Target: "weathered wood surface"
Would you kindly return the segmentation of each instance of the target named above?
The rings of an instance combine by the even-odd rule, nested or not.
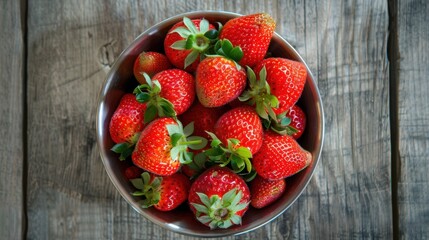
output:
[[[428,52],[429,46],[429,19],[428,15],[429,5],[427,1],[421,0],[417,1],[397,1],[397,33],[398,53],[396,60],[397,73],[398,115],[398,162],[399,166],[398,179],[398,198],[399,236],[404,239],[429,239],[429,233],[429,144],[429,56]]]
[[[23,237],[25,232],[24,199],[25,190],[23,185],[24,181],[24,134],[23,130],[24,122],[24,63],[25,47],[24,43],[25,23],[25,4],[21,1],[1,1],[0,6],[0,83],[0,174],[0,238],[5,239],[19,239]]]
[[[95,121],[97,96],[112,63],[126,45],[148,27],[164,19],[184,12],[198,10],[222,10],[241,13],[268,12],[278,23],[277,32],[293,44],[307,62],[317,80],[324,104],[326,121],[325,140],[322,158],[309,185],[297,202],[276,220],[257,230],[237,237],[241,239],[330,239],[371,238],[392,239],[396,230],[402,238],[417,239],[429,238],[427,227],[429,191],[427,185],[428,111],[427,83],[428,63],[426,50],[428,41],[427,4],[423,1],[402,1],[391,15],[398,17],[398,58],[392,66],[387,59],[389,16],[388,1],[336,1],[330,0],[294,1],[267,0],[263,1],[175,1],[171,0],[153,1],[58,1],[40,0],[28,1],[28,17],[23,10],[25,5],[8,0],[2,2],[0,11],[1,95],[1,111],[0,170],[0,200],[4,203],[0,209],[0,236],[10,239],[25,237],[32,239],[193,239],[163,229],[143,218],[127,205],[110,182],[101,162],[95,142]],[[391,134],[391,116],[389,99],[392,89],[397,91],[393,96],[397,103],[398,117],[392,128],[399,130],[399,135]],[[391,159],[399,155],[400,170],[397,175],[391,173]],[[392,79],[388,66],[398,69],[398,77]],[[399,199],[392,199],[391,181]],[[29,216],[26,228],[24,214]],[[398,176],[398,184],[392,176]]]

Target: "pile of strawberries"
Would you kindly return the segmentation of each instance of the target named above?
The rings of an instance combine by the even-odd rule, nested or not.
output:
[[[300,147],[296,139],[300,137],[306,126],[306,114],[296,104],[302,93],[308,73],[302,63],[283,58],[269,57],[267,51],[275,29],[275,21],[267,14],[261,13],[238,17],[216,27],[205,19],[193,19],[185,18],[170,29],[164,40],[164,53],[154,52],[142,52],[135,61],[134,75],[139,84],[132,93],[124,94],[110,121],[110,136],[116,144],[111,150],[119,154],[119,158],[130,163],[124,174],[137,190],[132,194],[140,198],[143,207],[154,207],[162,211],[170,211],[186,202],[197,219],[212,229],[241,224],[242,217],[249,207],[262,208],[272,203],[282,196],[286,188],[286,179],[307,167],[312,161],[312,155]]]

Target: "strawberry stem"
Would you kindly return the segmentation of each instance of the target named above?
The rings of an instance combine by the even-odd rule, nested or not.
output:
[[[193,140],[191,141],[187,141],[179,142],[178,145],[194,145],[202,143],[202,140]]]

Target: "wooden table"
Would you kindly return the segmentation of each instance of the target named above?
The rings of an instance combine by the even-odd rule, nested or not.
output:
[[[195,0],[182,1],[166,0],[93,1],[3,0],[0,6],[0,67],[1,77],[0,100],[0,239],[192,239],[157,227],[135,212],[116,191],[104,170],[96,144],[95,124],[97,96],[111,65],[123,48],[148,27],[170,16],[193,10],[223,10],[245,14],[257,12],[267,12],[275,18],[278,25],[276,31],[290,42],[306,60],[316,79],[323,99],[326,121],[325,140],[321,160],[309,185],[297,202],[276,220],[257,230],[237,237],[241,239],[392,239],[429,239],[429,80],[429,23],[429,3],[423,0],[355,1],[316,0],[302,1],[267,0],[263,1]]]

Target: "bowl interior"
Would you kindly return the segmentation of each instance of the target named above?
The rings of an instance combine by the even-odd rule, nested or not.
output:
[[[156,224],[173,231],[189,235],[204,237],[217,237],[248,232],[265,224],[284,212],[299,196],[309,181],[320,157],[323,139],[323,111],[320,96],[312,75],[306,64],[308,75],[304,91],[298,103],[303,109],[307,115],[307,128],[298,142],[313,155],[313,161],[311,165],[299,173],[287,179],[287,189],[284,195],[272,205],[259,210],[250,208],[243,218],[242,225],[223,230],[211,230],[197,222],[185,204],[170,212],[162,212],[152,208],[144,209],[139,206],[138,200],[131,195],[134,190],[132,186],[123,176],[123,171],[126,165],[124,162],[119,161],[118,156],[110,150],[114,144],[109,135],[109,121],[124,94],[131,91],[138,84],[133,75],[133,62],[142,51],[156,51],[163,52],[163,38],[172,25],[182,20],[183,16],[191,18],[203,17],[212,22],[220,22],[224,24],[227,20],[240,15],[233,13],[204,11],[206,12],[193,12],[180,15],[170,18],[148,29],[132,42],[128,48],[122,52],[112,67],[100,92],[97,116],[97,141],[103,163],[110,178],[115,186],[128,203],[138,212]],[[287,58],[305,63],[291,45],[276,33],[270,45],[269,51],[273,56]]]

